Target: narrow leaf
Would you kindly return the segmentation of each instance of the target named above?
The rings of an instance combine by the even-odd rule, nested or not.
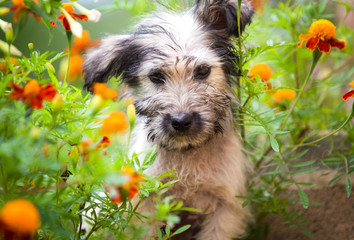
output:
[[[302,204],[305,209],[307,209],[309,205],[309,200],[307,194],[299,187],[298,186],[298,191],[300,203]]]
[[[311,160],[309,161],[301,162],[290,165],[290,167],[294,167],[292,168],[298,167],[302,167],[306,166],[311,165],[317,161],[315,160]]]
[[[185,231],[191,227],[191,225],[186,225],[176,230],[173,234],[174,235],[180,234],[181,233]]]
[[[269,135],[271,145],[272,149],[276,152],[279,152],[280,150],[279,144],[275,138],[271,135]]]

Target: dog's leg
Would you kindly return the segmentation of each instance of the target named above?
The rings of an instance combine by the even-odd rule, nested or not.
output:
[[[235,204],[227,204],[219,206],[214,213],[208,214],[202,226],[201,230],[198,234],[196,240],[230,240],[236,237],[240,237],[244,235],[246,222],[245,220],[248,210],[241,207],[241,203],[239,201],[235,201]]]

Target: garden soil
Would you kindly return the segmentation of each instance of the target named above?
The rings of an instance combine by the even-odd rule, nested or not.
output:
[[[317,187],[304,189],[308,196],[310,201],[318,203],[322,205],[313,205],[306,209],[301,206],[295,207],[305,214],[305,218],[311,222],[304,226],[313,234],[314,240],[354,240],[354,190],[348,200],[346,193],[344,179],[332,186],[328,186],[328,179],[330,179],[334,176],[325,176],[320,172],[302,176],[302,180],[313,182],[317,184]],[[298,229],[294,227],[289,229],[286,225],[283,225],[283,220],[275,216],[269,216],[265,223],[268,223],[269,231],[266,240],[304,240],[309,239]],[[287,194],[297,196],[297,192],[296,189],[290,189]],[[353,185],[354,179],[352,176],[351,181]]]

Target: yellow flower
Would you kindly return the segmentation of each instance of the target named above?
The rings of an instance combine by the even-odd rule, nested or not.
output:
[[[336,35],[335,31],[336,27],[333,23],[325,19],[321,19],[312,23],[309,30],[309,34],[300,34],[299,39],[300,37],[301,41],[298,45],[298,48],[302,46],[305,41],[306,43],[306,48],[314,51],[317,45],[320,52],[328,53],[332,47],[336,47],[341,50],[345,47],[345,43],[342,41],[336,40]]]
[[[116,112],[112,112],[109,116],[109,117],[103,120],[103,124],[101,130],[101,134],[104,135],[109,135],[114,133],[123,132],[127,129],[128,129],[129,125],[128,120],[126,116],[123,112],[117,111]]]
[[[269,81],[273,73],[267,64],[261,63],[257,64],[255,64],[255,65],[251,67],[248,73],[248,75],[251,79],[255,79],[257,75],[258,75],[261,80],[265,81]]]
[[[289,100],[293,99],[296,95],[295,91],[294,91],[290,89],[280,89],[278,90],[274,93],[273,98],[276,102],[285,100],[285,99]]]
[[[3,225],[6,230],[13,232],[17,234],[26,235],[31,235],[39,229],[41,224],[40,217],[39,213],[36,207],[30,202],[26,200],[22,199],[18,199],[9,202],[5,204],[1,210],[0,215],[0,219],[1,225]]]

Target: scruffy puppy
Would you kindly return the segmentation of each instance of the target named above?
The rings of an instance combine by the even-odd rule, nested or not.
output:
[[[185,206],[203,210],[200,226],[200,230],[194,238],[200,240],[226,240],[244,235],[248,210],[241,207],[242,201],[234,196],[246,194],[246,176],[250,168],[247,160],[242,151],[242,146],[233,127],[233,107],[236,103],[232,84],[237,72],[234,65],[235,57],[231,40],[233,36],[238,37],[237,0],[197,0],[193,8],[184,13],[160,12],[139,22],[136,32],[126,35],[110,36],[103,40],[100,46],[89,53],[84,65],[85,87],[89,90],[94,82],[105,82],[112,76],[121,76],[121,80],[128,85],[130,94],[134,97],[137,114],[140,124],[136,129],[136,140],[134,151],[138,153],[157,144],[157,157],[152,166],[145,173],[149,175],[156,176],[170,170],[177,170],[176,176],[181,180],[172,186],[167,193],[183,201]],[[247,2],[241,4],[241,32],[250,21],[253,11]],[[148,198],[141,205],[140,211],[146,212],[154,210],[153,200]]]

